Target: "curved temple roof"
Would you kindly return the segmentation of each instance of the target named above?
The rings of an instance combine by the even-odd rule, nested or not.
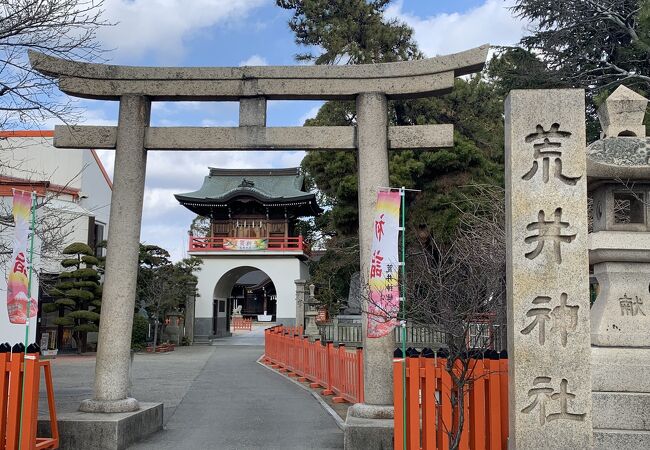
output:
[[[50,56],[29,50],[29,56],[32,67],[42,73],[59,79],[59,86],[62,91],[74,96],[89,98],[116,100],[122,95],[132,94],[149,96],[154,100],[236,100],[242,97],[262,96],[271,99],[350,99],[360,92],[385,92],[389,98],[419,97],[445,92],[453,87],[453,78],[459,76],[480,71],[484,66],[489,48],[488,44],[463,52],[421,60],[361,65],[331,66],[296,66],[202,67],[184,68],[123,66],[76,62]]]
[[[323,211],[317,205],[314,193],[304,191],[304,177],[300,172],[299,168],[275,169],[230,169],[210,168],[210,175],[204,178],[203,184],[199,190],[189,193],[175,194],[176,199],[184,206],[191,210],[200,214],[211,207],[225,204],[229,201],[239,197],[251,197],[268,206],[276,206],[289,205],[300,206],[311,215],[316,215]]]

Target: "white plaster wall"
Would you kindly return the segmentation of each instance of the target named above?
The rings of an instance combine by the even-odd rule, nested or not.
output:
[[[104,234],[104,238],[107,239],[108,226],[110,211],[110,206],[112,191],[90,150],[81,150],[83,157],[83,163],[85,168],[82,179],[81,192],[86,197],[81,199],[80,205],[94,214],[96,222],[99,222],[105,225]]]
[[[66,185],[80,190],[82,183],[83,154],[86,150],[55,149],[52,144],[52,138],[39,138],[8,138],[2,144],[3,158],[13,162],[8,166],[3,168],[3,175],[16,177],[39,181],[48,180],[55,184]]]
[[[62,149],[54,148],[52,138],[8,138],[0,144],[0,148],[3,153],[2,159],[12,162],[1,170],[3,175],[39,181],[48,180],[55,184],[66,186],[81,190],[82,197],[79,204],[93,213],[97,221],[106,225],[105,234],[107,233],[110,213],[110,204],[112,191],[91,151],[84,149]],[[87,234],[83,241],[87,240]]]
[[[308,279],[308,268],[306,263],[293,256],[199,256],[203,261],[201,268],[196,274],[198,278],[197,288],[199,295],[196,301],[195,314],[196,318],[211,318],[213,314],[213,300],[215,296],[215,287],[223,275],[236,268],[244,266],[258,269],[266,273],[271,279],[275,286],[277,295],[277,306],[276,317],[281,318],[295,318],[295,279]],[[236,282],[237,276],[232,282]]]

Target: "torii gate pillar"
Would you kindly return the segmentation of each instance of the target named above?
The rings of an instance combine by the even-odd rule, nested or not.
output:
[[[108,238],[105,277],[103,289],[102,314],[99,333],[94,382],[94,398],[82,401],[79,411],[90,412],[126,412],[139,410],[138,400],[129,397],[129,380],[131,339],[138,268],[138,258],[147,155],[144,145],[145,131],[150,121],[150,102],[145,96],[125,95],[120,98],[117,140],[114,168],[114,181],[110,213],[111,217]]]
[[[371,253],[373,218],[378,188],[389,186],[388,150],[388,116],[386,96],[382,93],[362,93],[357,96],[356,103],[358,135],[358,189],[360,260],[362,285],[366,285],[369,272],[369,264]],[[363,318],[364,387],[364,403],[368,405],[393,405],[392,384],[392,360],[395,343],[393,332],[382,338],[367,339],[367,320],[368,300],[364,295],[362,304]],[[357,413],[359,408],[355,407],[352,411]]]

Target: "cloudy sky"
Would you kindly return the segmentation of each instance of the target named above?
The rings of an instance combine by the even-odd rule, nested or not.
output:
[[[105,0],[105,17],[117,25],[100,30],[99,38],[106,49],[114,49],[106,56],[112,64],[165,66],[206,66],[285,65],[295,64],[294,55],[300,52],[287,25],[290,13],[277,7],[273,0]],[[209,166],[234,168],[287,167],[299,165],[303,152],[150,152],[148,161],[142,232],[142,241],[168,248],[175,259],[185,256],[188,227],[194,215],[175,202],[173,194],[198,189]],[[513,0],[394,0],[387,12],[389,16],[401,19],[414,29],[417,42],[427,57],[451,53],[487,43],[495,45],[516,43],[525,31],[525,26],[511,15],[507,8]],[[152,126],[236,126],[238,122],[238,105],[232,102],[212,103],[155,103],[152,110]],[[299,102],[269,101],[267,117],[269,126],[298,126],[317,113],[320,102]],[[86,109],[85,125],[111,125],[116,123],[118,105],[108,102],[84,101],[80,103]],[[113,152],[102,151],[100,155],[112,177]]]

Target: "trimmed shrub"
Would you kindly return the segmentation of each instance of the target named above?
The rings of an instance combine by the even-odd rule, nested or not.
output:
[[[134,350],[143,350],[146,346],[146,341],[148,330],[148,320],[139,314],[136,314],[134,317],[132,333],[131,342],[131,348]]]
[[[85,255],[92,256],[93,254],[91,247],[84,243],[77,242],[69,245],[63,250],[63,254],[69,255],[70,254],[81,254]]]

